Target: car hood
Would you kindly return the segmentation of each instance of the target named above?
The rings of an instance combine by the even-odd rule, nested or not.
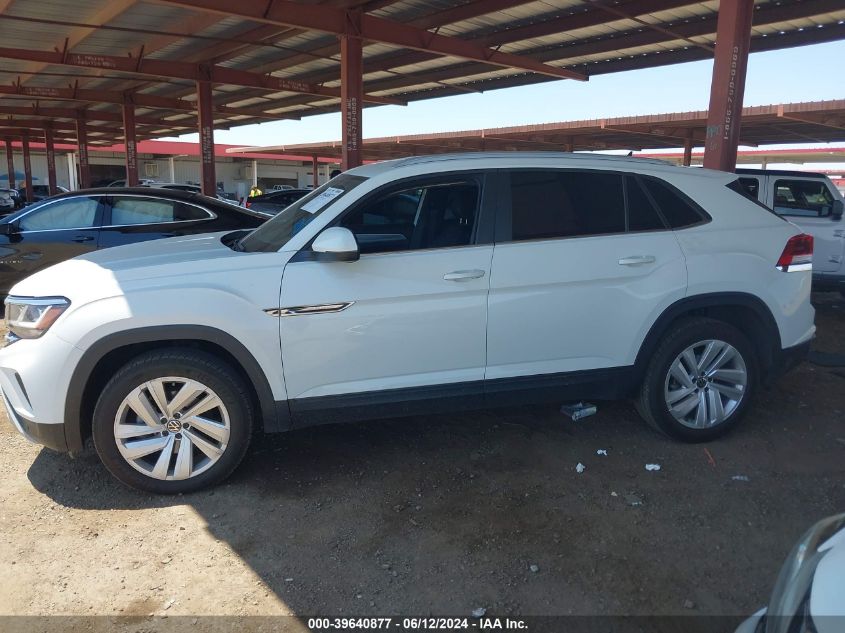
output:
[[[85,302],[105,297],[125,294],[128,290],[154,287],[171,287],[212,284],[223,275],[228,278],[239,271],[268,266],[268,257],[253,257],[260,254],[234,251],[220,241],[226,232],[149,241],[106,249],[69,260],[42,270],[16,284],[10,293],[19,296],[63,296],[75,301]],[[278,257],[278,253],[264,254]]]

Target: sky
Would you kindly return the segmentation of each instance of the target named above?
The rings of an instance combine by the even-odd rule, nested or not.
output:
[[[663,67],[596,76],[585,82],[562,80],[527,86],[413,102],[406,106],[382,106],[364,109],[362,126],[364,138],[372,137],[440,132],[586,119],[653,114],[707,109],[713,60],[707,60]],[[744,106],[845,98],[845,41],[752,54],[749,59]],[[299,121],[270,122],[215,132],[215,142],[245,146],[275,145],[337,140],[340,135],[340,114],[335,113],[304,118]],[[197,134],[180,137],[197,143]]]

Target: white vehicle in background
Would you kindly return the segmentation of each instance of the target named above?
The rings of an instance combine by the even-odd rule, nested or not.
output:
[[[778,576],[768,607],[761,610],[740,625],[735,633],[842,633],[845,629],[845,514],[840,514],[820,521],[804,534],[789,554]]]
[[[826,174],[796,171],[737,169],[739,181],[750,195],[814,237],[813,278],[813,290],[839,290],[845,297],[845,222],[842,218],[845,204],[842,193],[836,188]]]
[[[90,435],[105,466],[126,485],[161,493],[187,492],[221,481],[239,464],[256,429],[274,433],[316,424],[546,401],[634,399],[640,415],[654,428],[681,441],[704,442],[726,433],[742,418],[759,386],[774,380],[806,355],[816,328],[810,299],[813,239],[744,194],[735,174],[677,167],[659,161],[588,155],[504,152],[417,157],[368,165],[345,172],[302,198],[252,232],[175,238],[97,252],[43,270],[15,285],[6,301],[8,345],[0,351],[0,386],[11,419],[23,435],[58,450],[79,452]]]

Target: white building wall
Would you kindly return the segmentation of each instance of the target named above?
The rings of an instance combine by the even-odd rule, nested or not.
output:
[[[224,190],[242,196],[246,194],[252,182],[252,160],[247,160],[217,157],[216,169],[217,181],[223,183]],[[312,186],[312,165],[291,161],[281,161],[259,160],[258,165],[259,180],[263,178],[283,179],[295,181],[299,187],[306,188]],[[141,154],[139,158],[139,178],[151,178],[164,182],[170,181],[169,159],[165,157],[146,155]],[[198,157],[175,157],[174,162],[175,182],[200,184],[201,179],[201,166]],[[32,172],[37,184],[47,184],[46,154],[36,152],[31,153]],[[57,184],[67,188],[71,186],[67,153],[61,152],[56,155]],[[125,160],[122,154],[108,154],[92,151],[88,154],[92,165],[111,165],[122,166]],[[319,174],[319,184],[325,184],[330,168],[320,163]],[[14,158],[16,171],[23,173],[23,155],[16,151]],[[5,174],[5,164],[0,169],[0,173]],[[153,166],[150,170],[147,165]]]

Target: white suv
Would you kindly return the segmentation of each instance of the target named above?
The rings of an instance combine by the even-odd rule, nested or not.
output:
[[[0,353],[0,385],[12,421],[25,436],[55,449],[78,453],[89,435],[107,469],[129,486],[161,493],[187,492],[222,480],[241,462],[254,431],[277,432],[315,424],[536,401],[635,398],[639,412],[653,427],[684,441],[710,440],[734,426],[757,389],[804,356],[815,330],[810,302],[812,238],[745,196],[734,174],[669,166],[658,161],[589,155],[496,153],[413,158],[364,166],[339,175],[251,233],[182,237],[105,250],[47,268],[16,285],[5,303],[10,342]]]

